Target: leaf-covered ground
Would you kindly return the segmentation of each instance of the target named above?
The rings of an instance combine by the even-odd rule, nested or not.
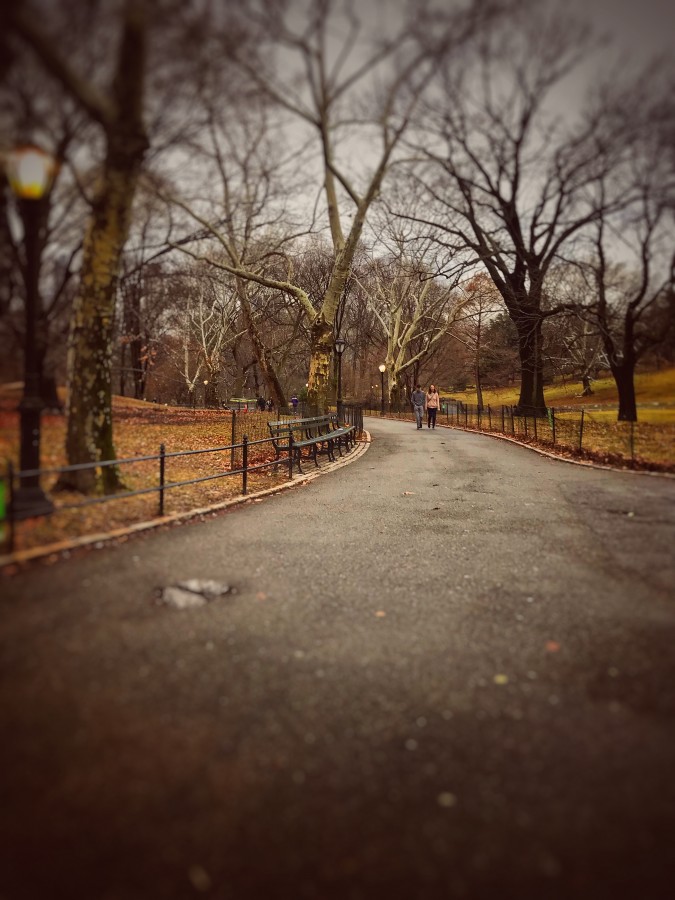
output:
[[[267,421],[275,416],[265,413],[237,413],[235,417],[228,411],[169,407],[116,397],[113,406],[115,446],[118,459],[159,456],[160,445],[164,444],[166,455],[165,484],[220,475],[241,468],[241,450],[234,454],[230,450],[198,453],[180,457],[169,455],[181,451],[204,451],[241,442],[245,433],[251,442],[269,437]],[[103,533],[156,518],[159,512],[159,493],[127,497],[128,492],[157,486],[159,482],[159,459],[152,459],[123,465],[120,470],[126,489],[109,501],[75,509],[68,509],[86,499],[80,494],[59,492],[51,496],[58,508],[52,516],[18,523],[15,532],[14,550],[21,550],[63,541],[84,535]],[[191,485],[166,489],[164,497],[164,515],[171,515],[214,505],[242,494],[242,474],[234,474]],[[9,459],[17,468],[19,457],[19,426],[16,391],[5,391],[0,396],[0,454],[5,468]],[[41,445],[41,466],[46,469],[65,465],[65,415],[45,412],[42,418]],[[288,476],[287,466],[280,465],[248,473],[248,488],[251,492],[283,482]],[[258,465],[275,460],[273,448],[266,442],[249,447],[249,465]],[[47,476],[42,484],[48,491],[55,480],[55,476]]]

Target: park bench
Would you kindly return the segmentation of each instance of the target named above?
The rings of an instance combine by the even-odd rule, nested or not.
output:
[[[354,425],[341,426],[336,415],[327,414],[320,416],[267,423],[277,460],[284,453],[292,452],[291,469],[296,462],[299,474],[303,474],[301,464],[303,449],[309,454],[318,468],[318,453],[326,453],[331,462],[335,460],[335,448],[342,457],[342,447],[348,452],[355,443],[356,438]]]

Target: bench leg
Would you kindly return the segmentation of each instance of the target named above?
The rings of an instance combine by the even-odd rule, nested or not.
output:
[[[317,458],[317,445],[315,442],[312,446],[312,454],[316,469],[320,467],[319,466]]]

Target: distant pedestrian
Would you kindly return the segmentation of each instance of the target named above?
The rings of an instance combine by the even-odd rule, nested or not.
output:
[[[426,403],[428,422],[428,428],[435,428],[437,410],[440,408],[440,397],[438,392],[433,384],[431,384],[426,395]]]
[[[269,398],[267,402],[267,408],[268,412],[272,412],[274,409],[274,402],[272,398]]]
[[[421,429],[422,427],[426,396],[424,392],[421,389],[420,385],[418,384],[412,394],[411,399],[417,425],[417,429]]]
[[[260,411],[264,411],[266,407],[266,402],[262,395],[259,395],[257,401],[257,406]]]
[[[294,412],[297,411],[299,401],[297,395],[294,393],[291,398],[291,403]]]

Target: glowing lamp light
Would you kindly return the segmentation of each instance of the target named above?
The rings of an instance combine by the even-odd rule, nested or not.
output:
[[[11,187],[16,196],[22,199],[37,200],[46,195],[51,188],[57,168],[57,164],[53,157],[39,148],[31,145],[26,145],[16,148],[8,153],[6,170]]]
[[[379,368],[380,373],[384,373],[386,369],[386,365],[384,364],[380,364],[378,368]]]

